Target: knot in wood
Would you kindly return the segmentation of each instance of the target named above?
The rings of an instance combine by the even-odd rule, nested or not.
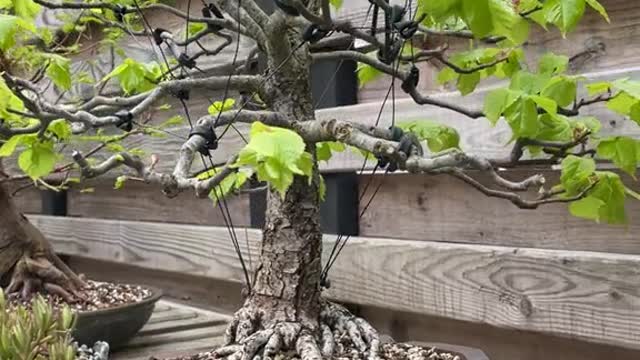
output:
[[[345,142],[351,137],[352,131],[352,127],[350,124],[344,123],[342,124],[337,124],[334,131],[334,135],[337,141]]]

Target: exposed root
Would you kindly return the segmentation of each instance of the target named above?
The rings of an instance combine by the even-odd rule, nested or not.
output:
[[[32,257],[24,255],[15,266],[11,279],[6,291],[9,297],[20,297],[25,300],[29,299],[38,292],[43,291],[53,295],[57,295],[69,303],[73,303],[84,299],[80,292],[83,285],[81,280],[78,279],[55,266],[45,257]]]
[[[352,315],[342,306],[324,301],[318,324],[314,327],[306,326],[296,322],[279,322],[271,326],[265,327],[260,324],[260,320],[256,314],[248,308],[243,308],[236,313],[225,334],[225,346],[210,352],[201,354],[191,359],[262,360],[317,360],[328,359],[353,358],[354,352],[359,355],[356,359],[380,360],[380,341],[377,332],[365,321]]]

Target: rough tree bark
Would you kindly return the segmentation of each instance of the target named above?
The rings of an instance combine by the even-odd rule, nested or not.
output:
[[[22,214],[17,210],[9,190],[5,184],[0,184],[0,275],[3,286],[8,284],[6,292],[10,295],[18,294],[26,298],[41,290],[61,296],[71,303],[80,297],[78,290],[84,286],[84,282],[57,256],[49,242],[41,232]],[[0,171],[3,165],[0,161]]]
[[[226,347],[216,350],[215,355],[232,359],[253,359],[257,353],[263,359],[271,359],[280,353],[294,352],[303,360],[330,359],[335,352],[337,339],[344,335],[351,339],[354,348],[367,353],[368,359],[377,359],[379,343],[377,334],[373,328],[363,320],[356,318],[340,306],[321,299],[321,272],[322,234],[319,221],[320,209],[319,184],[320,178],[317,162],[314,158],[314,170],[311,182],[305,177],[296,176],[284,199],[274,190],[268,190],[266,218],[259,262],[251,289],[242,308],[237,312],[225,336]],[[270,109],[302,122],[315,120],[310,78],[311,56],[307,46],[303,46],[293,53],[286,66],[269,78],[260,95]],[[274,69],[288,56],[302,35],[293,27],[289,27],[284,16],[277,14],[271,17],[273,28],[268,32],[283,34],[271,39],[267,49],[269,68]],[[315,145],[307,142],[307,151],[315,155]]]

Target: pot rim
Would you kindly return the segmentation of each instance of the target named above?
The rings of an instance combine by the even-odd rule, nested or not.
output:
[[[434,342],[408,341],[407,343],[416,345],[428,348],[433,347],[441,351],[448,352],[458,355],[464,356],[465,359],[472,360],[489,360],[488,356],[480,349],[466,346],[453,344]]]
[[[162,290],[158,288],[153,286],[134,284],[129,284],[127,285],[139,286],[151,291],[152,295],[138,302],[119,305],[112,307],[102,309],[86,311],[76,311],[77,317],[82,317],[96,315],[106,315],[122,311],[124,309],[129,309],[138,307],[142,307],[147,305],[156,303],[160,298],[164,295]]]

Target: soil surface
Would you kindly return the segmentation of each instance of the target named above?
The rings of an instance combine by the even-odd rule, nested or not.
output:
[[[100,310],[132,303],[137,303],[153,295],[150,290],[140,286],[124,284],[119,284],[86,280],[87,287],[80,292],[84,299],[82,299],[75,303],[67,304],[71,309],[79,312]],[[58,296],[44,293],[42,295],[49,304],[53,305],[54,308],[58,308],[65,304],[64,299]],[[16,297],[9,300],[14,304],[21,304],[29,308],[31,302],[30,299],[26,300],[19,297]]]
[[[380,356],[381,360],[465,360],[462,357],[444,352],[440,352],[434,348],[425,348],[411,344],[399,343],[388,343],[381,345]],[[338,347],[339,353],[334,355],[331,360],[367,360],[367,355],[360,352],[354,348]],[[198,354],[168,359],[163,360],[219,360],[210,352],[206,352]],[[277,360],[300,360],[300,356],[288,354],[283,354],[279,357],[276,357]],[[151,360],[161,360],[157,358],[151,358]]]

